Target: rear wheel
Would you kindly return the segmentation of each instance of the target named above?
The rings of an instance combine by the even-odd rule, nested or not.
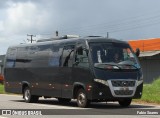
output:
[[[125,99],[118,101],[121,106],[123,107],[127,107],[131,104],[132,100],[133,99]]]
[[[29,103],[36,102],[38,101],[39,97],[34,95],[31,95],[31,92],[29,87],[26,87],[24,90],[23,95],[25,102]]]
[[[67,103],[71,101],[71,99],[65,98],[58,98],[58,101],[61,103]]]
[[[90,102],[89,101],[87,98],[86,93],[84,89],[80,89],[78,92],[77,97],[77,105],[80,107],[84,108],[88,106]]]

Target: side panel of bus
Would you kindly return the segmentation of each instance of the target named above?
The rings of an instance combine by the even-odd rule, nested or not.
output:
[[[18,93],[23,93],[24,87],[27,85],[31,89],[32,95],[51,97],[64,98],[73,98],[73,97],[75,86],[80,85],[85,91],[87,86],[91,85],[92,79],[92,74],[90,68],[90,61],[87,53],[85,49],[86,47],[85,42],[78,44],[77,46],[81,45],[82,49],[80,50],[75,47],[76,43],[77,42],[67,42],[69,43],[61,44],[44,44],[28,46],[12,48],[8,50],[7,54],[5,71],[6,85],[6,90],[7,92]],[[91,99],[91,91],[89,91],[89,95]],[[79,63],[75,64],[77,60],[78,62]]]
[[[17,68],[16,67],[16,62],[17,52],[17,48],[9,48],[7,52],[5,63],[4,75],[5,79],[5,90],[8,92],[17,93],[21,93],[21,85],[19,84],[22,84],[18,82],[20,82],[18,78],[16,77],[19,76],[20,76],[24,73],[22,72]]]
[[[30,77],[32,80],[28,82],[31,83],[32,93],[33,95],[44,96],[49,96],[60,97],[61,95],[61,78],[59,74],[60,72],[59,64],[60,64],[59,60],[62,52],[62,49],[58,46],[60,45],[50,44],[47,45],[38,45],[34,47],[29,47],[32,49],[29,49],[28,54],[28,60],[32,60],[26,64],[26,72],[28,72],[28,81]]]

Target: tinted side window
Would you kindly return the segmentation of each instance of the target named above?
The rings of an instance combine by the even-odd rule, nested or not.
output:
[[[62,66],[63,66],[66,67],[64,66],[68,67],[72,67],[73,57],[74,51],[74,47],[76,46],[72,45],[66,45],[68,46],[64,46],[62,60]]]
[[[34,54],[39,50],[38,47],[39,46],[29,46],[28,49],[28,56],[30,56],[30,57]]]
[[[58,67],[60,64],[60,59],[62,51],[62,47],[58,44],[54,44],[52,47],[52,50],[49,55],[49,66],[54,66]]]
[[[38,47],[38,51],[36,53],[36,60],[39,59],[37,60],[42,60],[45,61],[43,60],[47,61],[48,64],[49,54],[52,50],[51,49],[51,44],[46,44],[48,45],[40,45],[36,47]]]
[[[6,67],[15,67],[16,57],[17,53],[17,49],[15,48],[9,48],[7,52],[6,61]]]
[[[86,49],[85,42],[78,42],[75,56],[75,66],[82,68],[89,68],[89,63],[88,54],[88,50]]]
[[[16,67],[23,67],[25,63],[29,61],[27,58],[27,47],[19,47],[17,51],[16,63]]]
[[[43,45],[36,45],[29,47],[27,48],[29,48],[28,51],[28,60],[30,60],[30,62],[28,62],[27,66],[30,67],[48,67],[49,55],[51,51],[51,44],[47,44]]]

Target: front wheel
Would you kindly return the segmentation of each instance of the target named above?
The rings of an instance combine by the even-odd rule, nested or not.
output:
[[[84,89],[80,89],[78,92],[77,97],[77,105],[80,107],[84,108],[88,106],[90,102],[89,101],[87,98],[86,93]]]
[[[37,102],[39,98],[38,96],[31,95],[31,92],[29,87],[26,87],[24,90],[23,95],[25,102],[30,103]]]
[[[125,99],[118,101],[121,106],[123,107],[127,107],[131,104],[132,100],[133,99]]]

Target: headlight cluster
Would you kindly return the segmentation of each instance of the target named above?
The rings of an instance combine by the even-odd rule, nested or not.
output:
[[[105,85],[108,86],[109,86],[107,81],[106,80],[98,79],[94,79],[94,81]]]
[[[138,80],[137,82],[137,86],[139,86],[142,82],[143,84],[143,78],[142,80]]]

